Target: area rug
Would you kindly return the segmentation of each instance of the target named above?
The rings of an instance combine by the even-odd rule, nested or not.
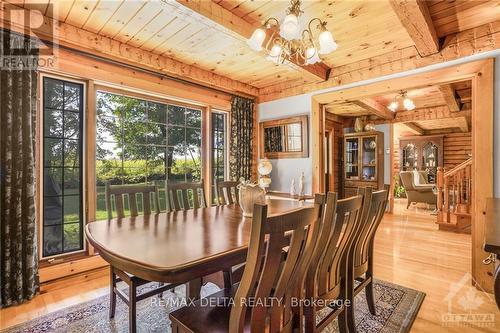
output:
[[[363,290],[355,299],[355,315],[357,331],[361,333],[372,333],[379,332],[384,333],[409,332],[425,296],[423,292],[390,283],[384,281],[376,280],[374,286],[377,315],[373,316],[369,312]],[[115,319],[108,320],[108,308],[109,300],[107,296],[103,296],[91,301],[76,305],[41,317],[35,320],[3,330],[0,333],[43,333],[54,332],[89,333],[128,332],[128,307],[118,298]],[[167,315],[176,307],[184,305],[185,288],[181,286],[174,291],[165,292],[162,300],[154,297],[138,302],[137,317],[137,332],[160,332],[170,333],[170,322]],[[209,284],[202,288],[202,298],[219,290],[215,285]],[[329,333],[339,332],[335,321],[324,330]],[[140,292],[146,292],[149,287],[145,285]]]

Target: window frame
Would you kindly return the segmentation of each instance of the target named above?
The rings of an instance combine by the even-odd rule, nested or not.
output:
[[[177,99],[170,98],[151,93],[139,91],[129,88],[123,87],[118,88],[103,84],[96,83],[93,90],[94,106],[94,119],[95,137],[97,134],[97,93],[100,92],[113,94],[159,103],[201,110],[201,130],[202,134],[201,151],[201,177],[205,183],[205,191],[207,203],[212,202],[211,188],[213,180],[209,174],[211,170],[211,165],[210,150],[212,145],[211,138],[211,115],[214,110],[209,106],[204,104]],[[88,200],[94,200],[94,207],[96,207],[96,198],[97,194],[95,173],[94,172],[93,186],[93,190],[89,197],[94,197]],[[96,145],[96,137],[92,139],[94,147]],[[93,212],[88,212],[90,216],[95,216],[95,211]],[[217,112],[228,112],[217,108]],[[96,160],[95,154],[92,160]]]
[[[229,153],[230,125],[229,127],[230,121],[230,112],[217,109],[212,109],[211,115],[212,114],[214,113],[219,114],[224,114],[225,116],[224,131],[224,143],[225,147],[224,162],[224,180],[228,180],[229,178]],[[212,157],[213,143],[211,140],[210,142],[210,151]],[[212,139],[213,132],[213,128],[211,126],[210,129],[211,138]],[[213,168],[212,164],[211,167]]]
[[[87,242],[85,232],[85,226],[87,223],[87,198],[86,194],[88,190],[86,185],[87,169],[87,163],[85,162],[87,158],[87,111],[88,85],[87,81],[73,78],[67,76],[41,72],[38,79],[39,93],[38,108],[36,124],[38,132],[36,136],[38,143],[36,167],[38,168],[37,175],[37,192],[38,198],[37,202],[38,206],[38,231],[39,261],[51,261],[56,258],[62,258],[87,252]],[[43,250],[44,206],[44,176],[45,170],[44,158],[45,120],[45,107],[44,82],[46,78],[79,84],[83,86],[82,93],[82,112],[80,122],[80,129],[81,131],[79,140],[81,141],[80,162],[81,165],[80,170],[81,177],[80,182],[80,192],[82,216],[81,215],[82,249],[52,255],[44,256]],[[64,227],[64,219],[62,224]]]
[[[209,170],[207,174],[210,178],[210,184],[208,184],[208,193],[210,197],[207,196],[207,201],[213,204],[218,204],[214,200],[213,195],[215,191],[216,187],[216,181],[214,176],[213,178],[213,161],[213,153],[214,149],[213,144],[213,139],[212,114],[224,114],[225,118],[224,129],[225,129],[224,136],[225,151],[224,158],[224,179],[226,182],[229,178],[229,157],[230,153],[229,150],[230,128],[230,122],[231,112],[219,109],[211,109],[209,120],[209,128],[207,129],[209,137],[208,143],[209,143],[208,151],[209,161]]]

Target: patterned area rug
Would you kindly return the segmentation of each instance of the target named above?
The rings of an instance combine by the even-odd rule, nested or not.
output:
[[[115,320],[108,320],[108,296],[103,296],[94,300],[67,308],[44,316],[32,321],[1,331],[1,333],[37,333],[58,332],[87,333],[128,332],[128,307],[118,298]],[[370,332],[392,333],[399,332],[404,333],[409,332],[425,296],[422,292],[379,280],[374,283],[377,315],[373,316],[369,312],[363,291],[355,299],[356,312],[355,316],[358,333]],[[163,300],[153,297],[139,302],[137,312],[138,332],[171,332],[168,314],[176,307],[186,305],[184,300],[185,290],[183,286],[176,288],[175,292],[165,292]],[[215,285],[209,284],[202,288],[202,298],[219,290]],[[326,332],[339,332],[335,321],[327,327]],[[145,285],[140,292],[146,292],[149,287]]]

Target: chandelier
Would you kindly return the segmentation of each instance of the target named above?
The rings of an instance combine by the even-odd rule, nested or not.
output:
[[[403,106],[406,110],[410,111],[414,109],[416,107],[413,101],[407,95],[407,91],[405,91],[401,90],[394,98],[394,100],[388,105],[388,109],[389,109],[394,112],[398,109],[399,106],[398,99],[402,99],[403,101]]]
[[[272,17],[268,18],[261,27],[256,29],[250,38],[247,42],[251,49],[260,52],[267,35],[267,30],[271,30],[272,34],[267,43],[265,48],[268,54],[267,59],[279,64],[283,63],[286,60],[293,62],[301,66],[306,65],[311,65],[321,61],[320,55],[329,54],[337,49],[337,44],[334,40],[332,34],[326,28],[327,23],[318,18],[314,18],[308,22],[308,29],[301,31],[300,22],[300,16],[303,12],[300,7],[302,1],[298,0],[291,0],[290,5],[286,12],[286,16],[281,23],[276,18]],[[318,42],[315,42],[313,27],[319,31]],[[315,21],[319,24],[314,26]],[[272,29],[275,27],[279,29]]]

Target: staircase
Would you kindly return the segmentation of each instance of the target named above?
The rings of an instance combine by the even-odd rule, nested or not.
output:
[[[471,227],[472,182],[471,174],[472,162],[472,157],[448,171],[444,168],[438,166],[437,175],[437,207],[438,211],[436,223],[439,225],[439,230],[452,231],[460,233],[470,233]]]

